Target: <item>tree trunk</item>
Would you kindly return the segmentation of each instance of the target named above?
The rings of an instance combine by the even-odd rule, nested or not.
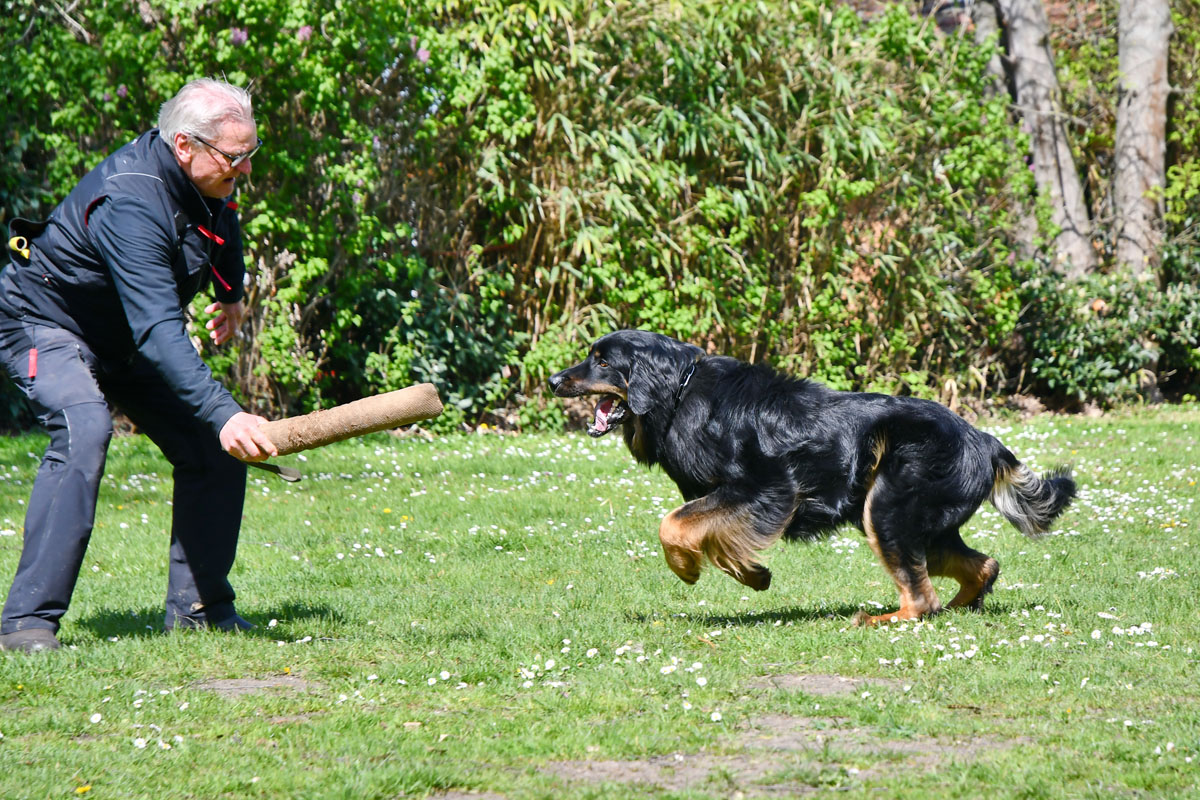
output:
[[[974,27],[974,38],[977,43],[984,44],[994,39],[998,40],[998,49],[1003,47],[1003,40],[998,10],[994,0],[979,0],[971,5],[971,16]],[[989,61],[987,68],[990,82],[986,89],[987,96],[992,97],[1005,90],[1007,79],[1000,53],[1001,49],[996,50]]]
[[[987,64],[988,83],[985,87],[985,95],[990,98],[999,95],[1009,96],[1009,78],[1001,55],[1004,51],[1004,31],[1000,22],[1000,15],[997,5],[998,0],[978,0],[970,6],[975,41],[981,45],[995,40],[997,48]],[[1038,235],[1038,224],[1034,211],[1034,204],[1021,199],[1013,210],[1015,244],[1019,258],[1032,259],[1036,253],[1035,243]]]
[[[1039,192],[1050,203],[1052,223],[1060,230],[1055,240],[1055,269],[1069,277],[1079,277],[1095,271],[1097,262],[1091,239],[1091,227],[1087,212],[1082,185],[1075,167],[1060,109],[1058,83],[1048,37],[1049,26],[1041,0],[997,0],[1007,38],[1008,53],[1016,103],[1031,139],[1032,166]]]
[[[1116,119],[1114,185],[1116,262],[1137,277],[1157,278],[1163,236],[1161,191],[1165,183],[1166,113],[1168,94],[1168,43],[1173,30],[1168,0],[1121,0],[1118,16],[1119,93]]]

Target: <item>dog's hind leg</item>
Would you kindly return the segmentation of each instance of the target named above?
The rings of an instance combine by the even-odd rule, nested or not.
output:
[[[786,517],[776,524],[764,518],[763,509],[748,503],[731,502],[718,491],[690,502],[672,511],[662,520],[659,533],[666,561],[673,572],[688,584],[695,583],[699,577],[704,557],[740,583],[759,591],[768,589],[771,579],[771,572],[757,560],[757,552],[767,547],[781,536],[785,526]]]
[[[863,526],[869,545],[894,582],[900,594],[900,608],[895,612],[872,616],[861,610],[853,618],[854,624],[872,626],[905,620],[920,619],[940,612],[942,607],[930,580],[924,549],[915,548],[913,533],[904,529],[905,521],[897,508],[888,508],[885,503],[877,503],[878,483],[866,499],[863,516]]]
[[[931,574],[951,577],[960,584],[960,591],[947,605],[952,608],[965,607],[980,611],[985,596],[991,591],[1000,571],[998,561],[971,548],[963,542],[958,530],[952,530],[930,543],[928,550],[928,565]]]

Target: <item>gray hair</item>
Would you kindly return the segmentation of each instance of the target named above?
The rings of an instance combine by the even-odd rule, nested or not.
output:
[[[218,137],[224,124],[231,121],[254,123],[251,97],[246,90],[223,81],[207,78],[192,80],[181,88],[177,94],[161,106],[157,125],[164,140],[172,143],[177,132],[197,136],[211,140]]]

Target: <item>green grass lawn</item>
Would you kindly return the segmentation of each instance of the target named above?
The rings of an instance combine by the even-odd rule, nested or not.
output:
[[[982,613],[950,612],[928,621],[867,630],[848,624],[857,609],[895,608],[895,590],[855,529],[811,545],[778,546],[768,554],[775,579],[769,592],[753,593],[711,568],[690,588],[664,565],[656,536],[660,517],[681,502],[668,478],[635,465],[618,438],[479,435],[429,441],[377,435],[280,460],[306,473],[298,485],[252,471],[239,557],[233,576],[240,612],[258,626],[249,634],[161,633],[171,491],[169,468],[146,439],[114,439],[96,527],[58,653],[0,655],[0,798],[612,798],[789,797],[831,788],[848,797],[1180,797],[1200,793],[1200,538],[1200,408],[1133,411],[1099,419],[1061,417],[984,425],[1036,469],[1073,462],[1082,493],[1054,535],[1025,539],[986,504],[963,535],[1001,562],[1002,574]],[[5,592],[18,558],[24,507],[45,438],[0,439],[0,592]]]

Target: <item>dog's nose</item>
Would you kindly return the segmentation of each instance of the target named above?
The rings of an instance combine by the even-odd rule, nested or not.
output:
[[[547,380],[552,391],[556,392],[565,381],[565,371],[553,375]]]

